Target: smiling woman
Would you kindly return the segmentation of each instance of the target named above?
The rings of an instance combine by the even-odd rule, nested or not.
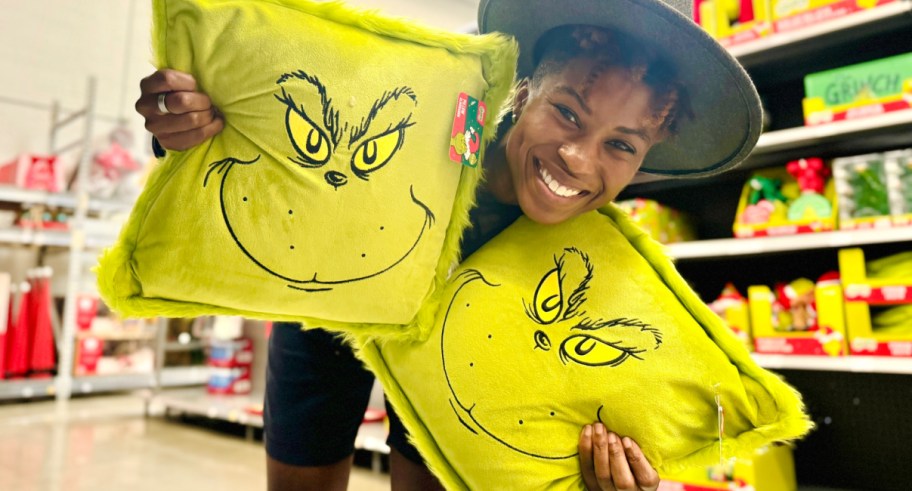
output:
[[[621,34],[607,29],[572,26],[556,29],[543,41],[548,47],[531,79],[520,84],[514,99],[515,124],[506,137],[500,166],[493,165],[492,188],[501,200],[518,203],[526,215],[540,223],[555,224],[584,212],[594,210],[613,200],[632,179],[653,146],[674,135],[680,118],[691,117],[687,93],[676,79],[670,65]]]

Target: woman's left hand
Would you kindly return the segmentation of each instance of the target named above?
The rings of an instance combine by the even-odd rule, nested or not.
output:
[[[647,460],[636,442],[628,437],[622,437],[606,429],[602,423],[595,423],[591,425],[586,425],[581,433],[578,448],[581,471],[585,485],[589,491],[655,491],[658,487],[660,480],[657,472]]]

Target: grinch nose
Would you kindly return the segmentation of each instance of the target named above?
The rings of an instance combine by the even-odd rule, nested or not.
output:
[[[339,172],[335,171],[329,171],[325,173],[324,177],[327,183],[328,183],[336,189],[346,184],[347,182],[347,177],[343,174]]]

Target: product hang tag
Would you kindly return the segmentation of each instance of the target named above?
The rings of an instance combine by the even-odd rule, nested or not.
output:
[[[479,155],[486,114],[486,107],[484,103],[464,93],[460,93],[457,102],[450,142],[449,153],[451,160],[469,167],[477,167],[479,163]]]

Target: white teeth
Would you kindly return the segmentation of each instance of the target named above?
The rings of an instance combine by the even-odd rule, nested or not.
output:
[[[540,167],[540,174],[549,189],[555,194],[562,197],[571,197],[579,195],[582,191],[567,187],[561,184],[555,179],[542,167]]]

